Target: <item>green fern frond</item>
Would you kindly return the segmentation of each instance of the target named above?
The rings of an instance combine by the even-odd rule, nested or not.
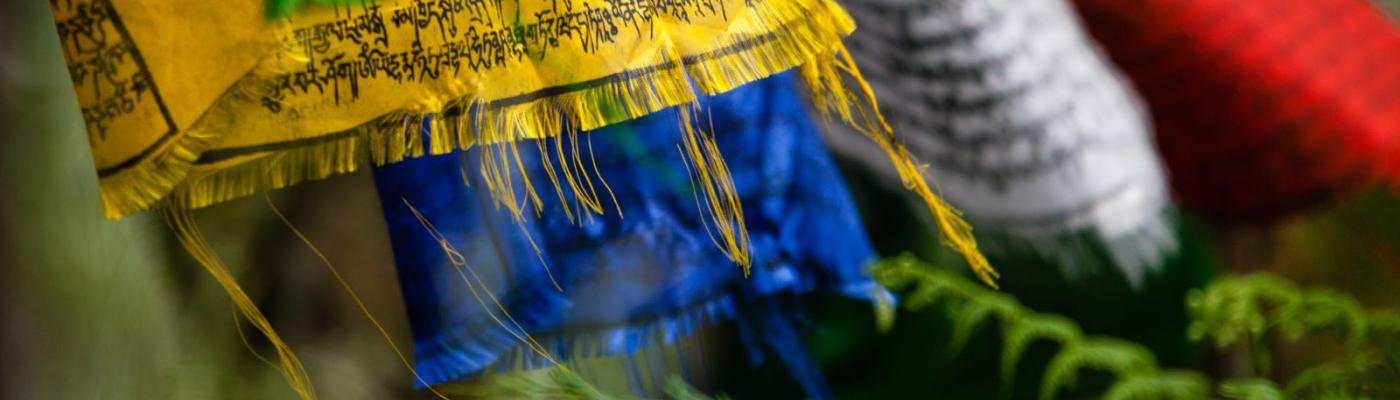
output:
[[[1368,324],[1367,341],[1373,346],[1372,350],[1381,368],[1386,368],[1393,371],[1400,371],[1400,313],[1389,311],[1372,311],[1366,317]]]
[[[1138,374],[1150,375],[1156,372],[1156,360],[1148,350],[1137,344],[1116,339],[1095,337],[1085,340],[1076,340],[1065,343],[1063,348],[1054,357],[1047,368],[1040,394],[1041,399],[1051,399],[1061,388],[1073,388],[1080,369],[1095,369],[1115,373],[1120,379]]]
[[[1355,352],[1364,346],[1369,323],[1366,314],[1357,302],[1351,297],[1326,289],[1300,289],[1290,282],[1269,274],[1257,274],[1246,276],[1221,278],[1202,290],[1193,291],[1188,298],[1188,309],[1193,321],[1188,328],[1188,336],[1194,340],[1211,339],[1219,349],[1244,342],[1258,374],[1267,374],[1271,368],[1271,355],[1268,350],[1269,332],[1276,331],[1289,340],[1297,341],[1306,333],[1331,330],[1341,333],[1348,348]]]
[[[1265,379],[1253,378],[1238,379],[1226,380],[1220,384],[1220,393],[1224,398],[1232,400],[1282,400],[1285,398],[1281,389],[1273,382]]]
[[[492,398],[555,400],[623,400],[628,398],[605,394],[579,375],[569,370],[560,368],[551,368],[546,370],[535,370],[500,374],[492,379],[487,392],[471,393],[473,397]]]
[[[720,395],[712,398],[695,389],[679,376],[673,375],[666,381],[665,393],[673,400],[730,400],[726,395]]]
[[[1033,314],[1021,319],[1015,319],[1007,322],[1003,333],[1004,341],[1001,363],[1001,372],[1003,384],[1010,385],[1014,382],[1015,367],[1031,344],[1038,340],[1046,340],[1057,343],[1067,343],[1082,337],[1082,333],[1077,325],[1067,318],[1057,315]]]
[[[978,299],[978,301],[962,301],[957,314],[954,317],[952,338],[949,343],[950,352],[955,354],[961,351],[979,326],[990,317],[996,317],[1005,322],[1008,316],[1018,315],[1019,303],[1010,296],[999,293],[991,293]]]
[[[1040,398],[1051,398],[1062,389],[1073,386],[1081,369],[1097,369],[1114,373],[1118,379],[1111,388],[1111,394],[1120,399],[1159,398],[1200,398],[1209,392],[1209,383],[1198,374],[1183,372],[1163,372],[1158,369],[1155,358],[1147,349],[1137,344],[1110,338],[1086,338],[1078,326],[1064,317],[1033,312],[1021,305],[1011,296],[990,290],[959,276],[920,263],[910,255],[883,261],[872,270],[872,277],[891,290],[906,290],[903,306],[915,310],[939,304],[945,305],[953,316],[953,336],[951,342],[952,349],[961,349],[980,325],[993,319],[1001,324],[1004,338],[1001,366],[1004,387],[1009,387],[1014,379],[1015,367],[1031,344],[1040,340],[1050,341],[1061,347],[1047,368],[1041,389]]]
[[[1268,274],[1257,274],[1243,277],[1228,277],[1217,280],[1203,290],[1192,291],[1188,299],[1188,308],[1193,320],[1188,332],[1193,340],[1202,340],[1210,336],[1218,347],[1225,347],[1244,341],[1263,341],[1269,329],[1276,329],[1291,340],[1296,340],[1306,333],[1331,329],[1342,333],[1348,346],[1355,349],[1363,344],[1368,327],[1368,317],[1354,298],[1326,289],[1309,289],[1301,290],[1288,281]]]
[[[1238,277],[1225,277],[1189,295],[1188,306],[1192,321],[1188,333],[1194,340],[1210,340],[1221,347],[1239,344],[1249,345],[1260,372],[1268,370],[1268,334],[1274,331],[1291,340],[1323,331],[1336,331],[1347,345],[1354,360],[1348,364],[1320,366],[1300,374],[1290,382],[1286,391],[1265,380],[1230,380],[1220,385],[1221,395],[1231,399],[1324,398],[1343,396],[1374,398],[1400,398],[1400,313],[1382,312],[1367,313],[1354,298],[1335,291],[1318,288],[1301,289],[1289,281],[1271,275],[1261,274]],[[908,256],[883,261],[872,273],[878,282],[893,290],[906,290],[904,308],[918,309],[941,304],[953,315],[952,348],[961,349],[981,325],[993,320],[1001,324],[1004,340],[1001,361],[1002,384],[1008,386],[1013,383],[1016,366],[1032,343],[1044,340],[1059,345],[1042,379],[1040,398],[1048,400],[1064,389],[1073,387],[1081,369],[1095,369],[1110,372],[1116,377],[1103,397],[1116,399],[1209,398],[1209,381],[1196,372],[1159,370],[1153,355],[1140,345],[1111,338],[1086,338],[1076,324],[1062,317],[1036,313],[1021,306],[1012,297],[982,287],[962,277],[922,264]]]
[[[1304,304],[1299,315],[1293,317],[1303,322],[1299,324],[1306,328],[1324,329],[1329,328],[1337,329],[1344,337],[1349,348],[1355,351],[1364,345],[1369,328],[1369,322],[1366,314],[1361,306],[1353,297],[1339,293],[1329,289],[1314,288],[1303,291]]]
[[[884,286],[892,290],[909,288],[913,290],[902,297],[905,308],[916,310],[938,303],[943,296],[955,299],[963,299],[971,297],[971,293],[976,293],[977,288],[971,286],[970,282],[962,279],[929,279],[928,272],[924,270],[912,256],[904,256],[881,261],[871,272],[873,277]]]
[[[1173,399],[1187,400],[1204,399],[1210,397],[1210,389],[1209,380],[1202,374],[1192,371],[1164,371],[1156,374],[1133,374],[1121,379],[1104,394],[1103,399],[1108,400],[1150,400]]]
[[[1385,310],[1380,311],[1372,311],[1366,315],[1371,335],[1391,339],[1400,337],[1400,312]]]
[[[1270,275],[1257,275],[1243,278],[1229,278],[1217,280],[1203,291],[1193,291],[1188,295],[1187,306],[1193,321],[1188,328],[1188,335],[1193,340],[1212,338],[1216,346],[1223,348],[1242,341],[1260,339],[1269,328],[1268,310],[1260,309],[1267,303],[1283,310],[1294,308],[1302,301],[1291,283]]]
[[[1261,374],[1268,372],[1267,332],[1275,330],[1290,340],[1297,340],[1307,334],[1329,331],[1336,332],[1347,346],[1348,354],[1344,362],[1320,365],[1301,372],[1290,381],[1285,392],[1288,398],[1400,398],[1400,315],[1393,312],[1366,312],[1352,296],[1324,288],[1300,288],[1280,278],[1265,274],[1221,278],[1201,291],[1193,292],[1188,302],[1189,311],[1194,320],[1189,331],[1194,340],[1212,339],[1220,347],[1246,342]],[[1247,390],[1263,390],[1267,387],[1258,380],[1229,386],[1239,397],[1264,398],[1262,393]],[[1222,393],[1228,388],[1222,385]]]
[[[1375,357],[1362,355],[1342,363],[1325,364],[1301,372],[1288,383],[1287,392],[1290,398],[1320,398],[1344,395],[1348,398],[1368,398],[1385,399],[1400,398],[1400,371],[1383,366]]]
[[[576,373],[569,370],[558,368],[502,374],[492,379],[488,391],[474,391],[459,394],[477,398],[560,400],[634,400],[634,397],[613,395],[605,393]],[[663,391],[667,398],[675,400],[729,400],[729,397],[722,395],[711,397],[692,387],[681,376],[673,375],[665,381]]]

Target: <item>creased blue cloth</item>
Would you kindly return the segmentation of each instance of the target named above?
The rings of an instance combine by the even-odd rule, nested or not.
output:
[[[740,268],[719,251],[702,225],[692,186],[676,146],[681,140],[677,111],[669,110],[578,136],[577,144],[586,170],[592,172],[589,149],[625,217],[619,218],[603,183],[593,178],[607,214],[570,222],[540,162],[535,142],[518,144],[531,180],[543,199],[543,213],[519,225],[493,203],[478,172],[482,152],[497,149],[482,145],[465,152],[425,157],[376,168],[374,172],[390,234],[415,343],[416,368],[429,385],[476,375],[502,359],[523,360],[528,368],[549,365],[528,351],[497,319],[503,316],[483,291],[479,302],[464,282],[476,282],[473,271],[522,327],[554,355],[626,355],[646,346],[681,338],[708,324],[737,318],[750,343],[773,349],[812,397],[829,397],[815,369],[804,353],[790,310],[770,298],[814,291],[832,291],[863,299],[890,296],[862,273],[875,256],[847,191],[788,75],[779,75],[701,101],[702,112],[733,175],[752,243],[753,275],[745,279]],[[404,200],[433,223],[471,269],[459,273],[446,253],[412,213]],[[557,172],[560,165],[555,140],[544,140]],[[564,291],[557,290],[547,277],[541,255]],[[525,237],[526,230],[542,251],[538,256]],[[573,145],[565,139],[563,153],[573,153]]]

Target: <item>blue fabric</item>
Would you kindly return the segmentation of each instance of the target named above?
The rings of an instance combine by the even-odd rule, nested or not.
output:
[[[465,152],[419,158],[377,168],[374,172],[388,225],[414,338],[418,371],[431,385],[475,375],[512,353],[529,366],[547,366],[491,317],[500,313],[476,300],[463,282],[472,273],[459,274],[445,252],[409,210],[405,199],[430,220],[521,325],[556,356],[629,354],[656,341],[670,342],[710,323],[732,319],[771,296],[803,293],[817,290],[837,292],[864,299],[888,295],[862,272],[875,256],[845,186],[797,95],[790,77],[783,75],[755,82],[701,102],[741,198],[752,245],[753,274],[745,280],[741,269],[718,250],[703,226],[690,181],[676,147],[681,140],[677,111],[669,110],[578,136],[578,147],[587,171],[592,171],[588,146],[625,217],[619,218],[601,181],[593,180],[607,213],[577,223],[569,221],[539,161],[535,143],[519,145],[525,168],[544,202],[542,213],[520,226],[494,205],[478,172],[481,153],[495,149],[481,146]],[[782,352],[803,352],[788,315],[769,304],[741,320],[743,328]],[[813,365],[790,367],[814,397],[825,397]],[[523,232],[531,234],[563,291],[556,290]],[[552,156],[557,150],[552,139],[545,148]],[[805,360],[805,353],[779,359]],[[566,139],[563,152],[574,151]]]

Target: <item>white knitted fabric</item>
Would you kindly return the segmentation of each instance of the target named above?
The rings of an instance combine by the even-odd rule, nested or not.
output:
[[[1140,101],[1082,30],[1073,9],[1063,0],[850,0],[844,3],[859,25],[848,44],[896,130],[919,160],[930,165],[929,173],[947,200],[966,213],[987,252],[1032,252],[1060,264],[1072,278],[1099,268],[1084,237],[1102,242],[1114,263],[1132,284],[1140,283],[1146,270],[1157,267],[1177,246],[1167,213],[1169,205],[1161,165],[1153,147],[1150,126]],[[836,150],[898,183],[892,167],[877,148],[850,132],[829,132],[828,139]]]

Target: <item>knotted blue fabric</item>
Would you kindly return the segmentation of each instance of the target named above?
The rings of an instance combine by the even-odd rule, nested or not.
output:
[[[523,360],[526,367],[545,367],[550,363],[527,350],[513,333],[529,332],[553,355],[629,355],[646,346],[669,343],[707,325],[736,319],[755,362],[766,351],[774,352],[812,397],[830,397],[814,364],[807,359],[790,307],[775,298],[816,291],[832,291],[863,299],[891,297],[862,272],[875,256],[846,188],[798,95],[792,78],[786,74],[754,82],[721,95],[700,99],[702,126],[712,133],[732,173],[751,241],[752,275],[748,277],[716,247],[701,219],[709,216],[697,207],[696,196],[677,145],[682,139],[677,110],[669,110],[581,135],[574,141],[543,141],[547,154],[580,154],[589,171],[594,161],[603,180],[592,180],[607,213],[571,222],[563,207],[577,207],[557,200],[535,143],[517,143],[526,171],[544,200],[541,214],[528,212],[524,224],[515,223],[506,209],[496,207],[478,172],[482,152],[500,150],[483,145],[464,152],[413,159],[375,169],[374,175],[387,221],[414,339],[417,372],[431,385],[473,376],[504,360]],[[412,211],[421,213],[460,256],[465,268],[454,267],[451,256]],[[494,295],[520,326],[508,322],[491,299]],[[546,265],[561,289],[552,284]],[[560,159],[552,159],[558,175]],[[564,198],[573,197],[566,184]]]

